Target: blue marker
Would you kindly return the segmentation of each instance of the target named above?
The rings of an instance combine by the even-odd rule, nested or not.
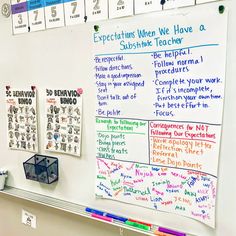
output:
[[[93,214],[93,213],[99,215],[108,217],[118,221],[120,221],[124,223],[125,222],[129,219],[127,218],[126,218],[114,215],[109,213],[105,213],[105,212],[94,209],[87,207],[85,209],[86,212]]]
[[[123,222],[125,222],[129,219],[127,218],[126,218],[118,216],[108,213],[106,213],[105,216],[106,216],[113,219]]]
[[[104,213],[104,212],[97,210],[87,207],[85,209],[86,212],[93,213],[98,215],[102,215],[103,217]]]

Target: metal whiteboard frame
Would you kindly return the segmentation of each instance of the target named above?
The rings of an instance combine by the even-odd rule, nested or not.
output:
[[[35,193],[17,188],[12,187],[8,186],[5,186],[4,190],[0,192],[2,194],[3,194],[25,200],[56,209],[66,212],[81,216],[87,218],[101,222],[118,227],[122,229],[126,229],[132,231],[152,236],[155,235],[154,231],[158,230],[158,226],[156,225],[152,225],[150,232],[130,226],[128,226],[125,224],[113,219],[113,222],[109,222],[92,217],[91,214],[87,213],[85,210],[86,206],[81,205],[66,201],[40,194]],[[195,235],[186,233],[186,236],[197,236]]]

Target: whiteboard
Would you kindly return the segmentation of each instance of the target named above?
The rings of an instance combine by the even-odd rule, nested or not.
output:
[[[236,72],[234,61],[236,50],[234,46],[236,33],[232,23],[236,21],[236,16],[233,11],[236,6],[235,2],[227,1],[223,4],[229,8],[229,20],[227,54],[226,88],[221,149],[220,153],[218,183],[216,231],[194,220],[174,214],[153,211],[145,208],[108,200],[95,200],[95,124],[94,120],[95,114],[95,108],[93,80],[93,65],[92,42],[93,24],[90,23],[38,32],[12,36],[10,19],[0,17],[0,27],[1,31],[0,46],[1,55],[0,60],[1,84],[0,97],[3,102],[5,97],[5,86],[9,85],[16,88],[29,88],[33,85],[37,87],[38,93],[39,127],[38,131],[40,139],[39,153],[59,157],[59,181],[51,185],[46,185],[24,179],[23,162],[33,155],[26,152],[8,150],[6,136],[7,130],[6,110],[5,103],[1,102],[0,107],[1,117],[0,136],[0,147],[1,151],[0,166],[9,169],[8,185],[57,198],[92,207],[124,216],[137,218],[155,224],[177,229],[189,233],[207,236],[236,234],[236,230],[233,226],[236,213],[236,206],[235,202],[236,186],[231,184],[236,162],[234,156],[236,152],[233,148],[235,144],[233,133],[236,129],[234,123],[236,115],[233,111],[236,105],[234,87],[235,87],[234,76]],[[82,87],[84,91],[83,98],[83,114],[81,158],[60,154],[50,154],[44,151],[44,144],[43,140],[45,127],[44,118],[44,92],[47,87],[68,89]],[[198,6],[172,10],[133,17],[143,22],[147,17],[181,14],[189,14],[193,11],[207,11],[207,4]],[[107,24],[128,22],[133,18],[110,20]],[[219,3],[210,3],[214,6],[218,9]]]

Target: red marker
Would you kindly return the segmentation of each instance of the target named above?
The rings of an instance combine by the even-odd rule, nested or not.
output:
[[[128,219],[129,221],[134,222],[145,225],[147,226],[152,227],[152,224],[143,222],[141,221],[130,219]]]

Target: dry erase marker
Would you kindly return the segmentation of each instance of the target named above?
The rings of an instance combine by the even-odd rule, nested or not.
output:
[[[106,216],[101,215],[93,213],[90,215],[94,218],[100,219],[105,221],[112,222],[113,220],[113,219]]]
[[[152,224],[140,221],[132,219],[128,219],[129,221],[134,222],[141,224],[146,225],[150,227],[152,227]]]
[[[106,216],[115,220],[122,221],[120,222],[125,222],[129,219],[127,218],[126,218],[114,215],[109,213],[105,213],[105,217]]]
[[[169,229],[162,227],[158,227],[158,230],[161,232],[166,233],[177,236],[186,236],[186,234],[184,233]]]
[[[154,232],[155,235],[160,236],[173,236],[173,235],[166,233],[161,232],[157,230]]]
[[[130,226],[131,226],[144,230],[150,230],[150,227],[149,226],[134,222],[132,222],[128,220],[129,221],[127,221],[124,223]]]
[[[86,206],[85,211],[89,213],[94,213],[98,215],[104,215],[104,212],[94,209],[87,207]]]

